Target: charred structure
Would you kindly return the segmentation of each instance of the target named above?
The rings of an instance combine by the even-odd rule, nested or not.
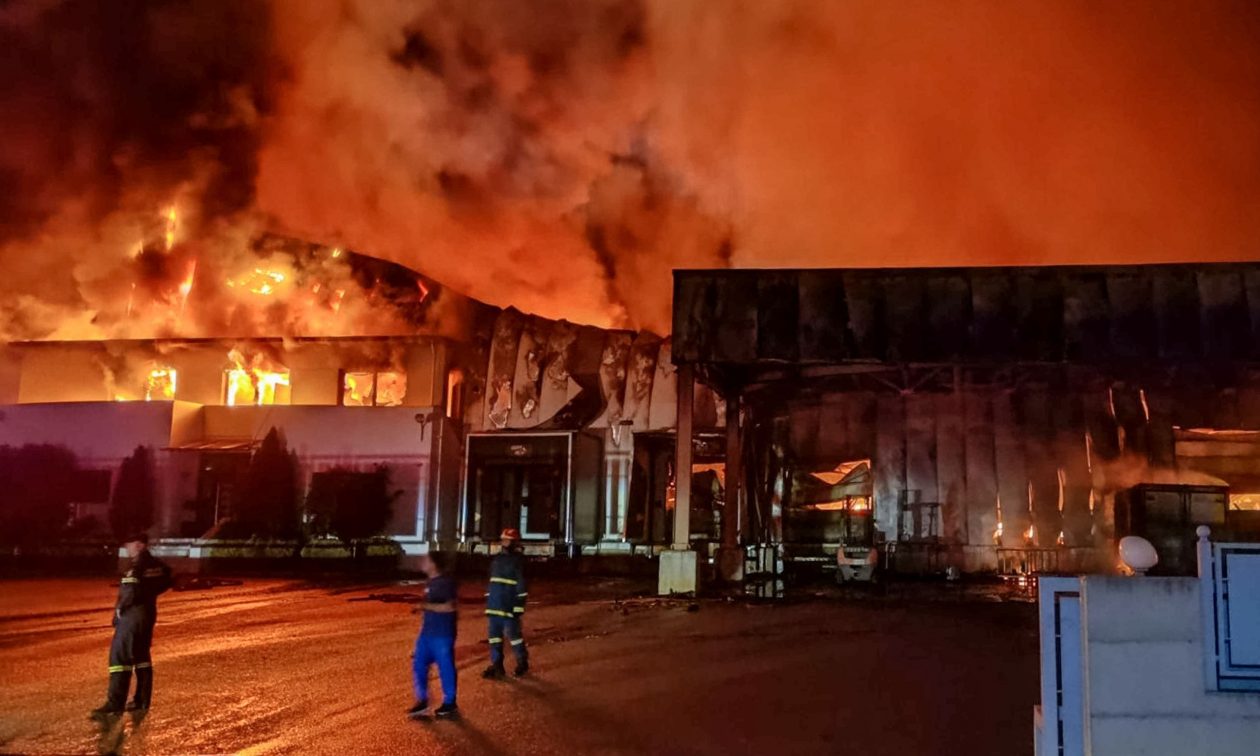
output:
[[[675,277],[673,358],[681,374],[712,386],[726,398],[733,462],[744,471],[727,500],[746,503],[726,519],[740,523],[723,534],[726,547],[771,543],[790,557],[831,557],[856,512],[870,505],[884,564],[899,570],[1087,571],[1112,567],[1112,539],[1142,525],[1131,514],[1177,511],[1185,530],[1205,522],[1239,537],[1255,531],[1260,475],[1260,264],[861,270],[677,271]],[[738,575],[738,559],[722,571]]]

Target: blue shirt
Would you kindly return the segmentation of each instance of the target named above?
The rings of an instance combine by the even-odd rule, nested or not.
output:
[[[456,612],[439,612],[426,609],[424,613],[421,634],[430,637],[447,637],[454,638],[456,634]],[[453,577],[446,575],[438,575],[428,580],[426,591],[426,603],[445,603],[456,599],[456,583]]]

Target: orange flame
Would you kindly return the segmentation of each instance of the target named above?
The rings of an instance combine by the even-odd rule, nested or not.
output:
[[[174,369],[166,367],[159,367],[150,371],[146,379],[145,390],[145,401],[162,400],[173,400],[177,389],[177,373]]]
[[[169,209],[166,215],[165,244],[166,250],[170,251],[174,245],[178,221],[177,209],[173,204]]]
[[[266,364],[266,360],[260,355],[255,355],[247,362],[242,353],[236,349],[229,351],[229,359],[235,366],[225,371],[225,403],[229,406],[238,406],[250,404],[261,406],[287,402],[287,390],[290,385],[289,370],[282,368],[275,368]]]

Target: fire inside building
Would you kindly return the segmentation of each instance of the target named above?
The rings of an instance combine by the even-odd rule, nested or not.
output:
[[[681,393],[698,379],[726,398],[726,502],[733,505],[721,534],[731,557],[718,560],[720,574],[739,577],[745,543],[778,545],[789,558],[839,554],[840,567],[862,565],[865,553],[900,571],[1080,572],[1113,567],[1115,537],[1137,532],[1156,542],[1170,571],[1193,565],[1193,529],[1200,523],[1241,540],[1256,535],[1260,510],[1260,264],[884,270],[680,271],[675,274],[673,353]],[[661,585],[694,581],[692,564],[679,553],[680,570]],[[678,485],[677,507],[685,512],[699,478]],[[690,434],[689,407],[679,406],[680,437]],[[675,549],[689,542],[685,528],[675,529]],[[680,443],[679,467],[686,466],[687,445]]]
[[[592,553],[651,554],[670,541],[677,387],[667,339],[534,317],[473,301],[402,267],[337,249],[321,249],[269,237],[256,252],[262,265],[213,281],[183,282],[155,305],[163,311],[193,309],[198,296],[220,303],[225,289],[262,309],[266,317],[227,318],[226,336],[21,341],[6,346],[0,370],[0,447],[39,444],[69,449],[83,479],[71,517],[102,522],[125,459],[139,446],[151,451],[156,502],[153,529],[168,557],[205,553],[213,542],[252,537],[235,523],[244,518],[241,488],[251,459],[270,430],[277,430],[296,462],[299,499],[323,476],[388,472],[392,500],[385,532],[412,556],[433,548],[485,551],[505,526],[521,530],[529,553],[542,557]],[[697,426],[711,445],[724,418],[714,391],[696,387]],[[713,472],[699,472],[713,484],[706,512],[697,512],[696,535],[715,541],[722,497]],[[350,326],[335,319],[358,306],[358,319]],[[294,329],[293,313],[301,307],[303,328]],[[719,446],[708,457],[720,462]],[[127,315],[140,307],[128,301]]]
[[[265,266],[221,283],[263,298],[282,285],[301,286],[332,316],[354,299],[367,301],[378,327],[296,333],[282,316],[223,336],[24,341],[7,345],[0,370],[0,445],[50,444],[73,451],[85,480],[73,516],[101,518],[124,459],[139,445],[153,452],[156,505],[153,529],[169,553],[190,555],[223,535],[240,512],[242,475],[265,434],[276,428],[295,458],[300,493],[325,474],[387,469],[395,495],[385,532],[410,555],[434,548],[486,552],[503,527],[517,527],[534,556],[633,555],[659,560],[661,591],[693,591],[707,575],[730,581],[776,580],[786,561],[834,566],[841,578],[868,579],[874,570],[1028,573],[1110,570],[1117,536],[1138,532],[1157,542],[1171,570],[1190,558],[1193,525],[1206,523],[1245,539],[1256,532],[1260,511],[1260,264],[885,270],[713,270],[676,272],[673,337],[576,325],[485,305],[397,265],[337,250],[303,249],[280,274]]]

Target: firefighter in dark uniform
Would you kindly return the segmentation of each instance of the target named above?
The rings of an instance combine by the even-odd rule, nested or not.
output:
[[[528,654],[522,634],[522,621],[527,594],[524,573],[524,558],[519,548],[520,534],[515,528],[502,531],[502,550],[492,559],[486,611],[488,623],[491,664],[483,673],[483,677],[492,679],[504,677],[504,643],[510,645],[517,659],[514,675],[521,678],[529,671]]]
[[[103,721],[121,714],[124,710],[146,712],[151,703],[153,675],[150,647],[156,618],[156,598],[171,586],[171,569],[148,552],[148,535],[141,533],[129,538],[124,545],[133,562],[121,581],[113,618],[114,632],[109,655],[109,683],[106,703],[91,713],[93,719]],[[130,704],[126,702],[133,671],[136,677],[135,695]]]

